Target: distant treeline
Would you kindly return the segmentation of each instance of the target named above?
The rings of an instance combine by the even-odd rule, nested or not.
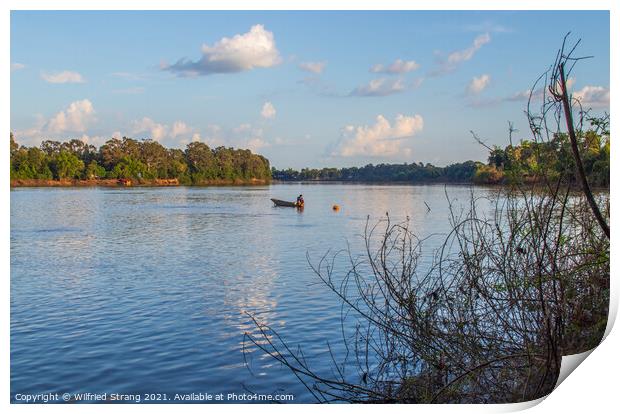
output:
[[[575,180],[575,163],[567,134],[560,133],[552,137],[549,141],[540,143],[524,140],[517,145],[509,145],[504,148],[497,147],[489,148],[488,163],[472,161],[457,163],[444,167],[439,167],[429,164],[416,163],[367,165],[363,167],[310,169],[295,170],[291,169],[281,170],[272,169],[272,179],[283,181],[341,181],[364,182],[400,182],[421,183],[444,182],[488,184],[503,184],[516,181],[525,182],[538,182],[546,177],[551,178],[563,176],[567,183]],[[590,184],[600,187],[609,187],[610,155],[610,138],[608,129],[593,128],[579,135],[579,149]]]
[[[368,182],[438,182],[442,181],[451,182],[470,182],[477,169],[483,163],[471,161],[454,164],[447,167],[438,167],[428,163],[380,164],[376,165],[370,164],[363,167],[334,168],[312,169],[305,168],[300,171],[291,169],[281,170],[272,169],[272,176],[274,180],[289,181],[345,181]]]
[[[219,147],[213,149],[200,142],[192,142],[184,149],[166,148],[157,142],[149,139],[140,141],[131,138],[111,139],[99,148],[76,139],[65,142],[47,140],[42,142],[40,147],[27,147],[18,145],[11,132],[10,167],[11,180],[48,180],[81,179],[91,180],[102,179],[118,179],[122,178],[139,180],[160,179],[177,179],[181,184],[196,185],[218,182],[259,180],[268,181],[272,178],[269,162],[264,156],[253,154],[250,150]]]

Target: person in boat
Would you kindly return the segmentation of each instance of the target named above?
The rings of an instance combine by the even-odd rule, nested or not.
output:
[[[297,198],[296,202],[297,206],[301,206],[300,207],[304,205],[304,202],[303,195],[300,194]]]

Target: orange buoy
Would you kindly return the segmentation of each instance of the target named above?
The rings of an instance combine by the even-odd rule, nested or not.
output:
[[[335,212],[340,210],[340,206],[336,204],[335,203],[332,207],[332,210],[335,211]]]

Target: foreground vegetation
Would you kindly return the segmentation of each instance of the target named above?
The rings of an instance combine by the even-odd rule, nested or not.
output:
[[[76,139],[67,142],[43,141],[39,147],[27,147],[18,145],[11,132],[10,169],[11,180],[92,180],[129,179],[156,183],[160,180],[174,180],[180,184],[193,185],[201,185],[215,183],[262,181],[267,182],[272,178],[268,160],[263,156],[254,154],[249,150],[220,147],[211,150],[205,143],[196,142],[190,143],[185,150],[164,147],[156,141],[150,140],[139,141],[129,138],[111,139],[99,148]]]
[[[422,235],[415,235],[408,221],[393,223],[388,216],[375,225],[368,222],[364,232],[365,251],[329,253],[311,267],[327,289],[331,290],[341,301],[341,333],[326,337],[328,352],[315,353],[313,358],[324,358],[331,369],[318,371],[304,348],[250,314],[259,331],[245,334],[249,342],[291,370],[318,402],[431,403],[511,403],[539,399],[554,390],[563,356],[584,352],[598,345],[606,331],[609,306],[610,259],[609,194],[592,192],[592,185],[608,183],[609,135],[607,118],[590,121],[596,135],[581,128],[588,116],[566,90],[567,69],[580,60],[563,46],[552,68],[541,79],[545,81],[540,113],[527,112],[532,139],[528,144],[504,149],[490,148],[492,155],[485,169],[499,175],[508,183],[483,200],[473,192],[467,206],[456,205],[447,193],[452,228],[429,266]],[[338,340],[345,350],[341,360],[331,351]]]

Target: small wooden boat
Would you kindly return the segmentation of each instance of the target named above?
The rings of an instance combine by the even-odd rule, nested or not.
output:
[[[299,208],[303,207],[303,204],[300,205],[295,202],[291,202],[272,198],[271,201],[276,205],[274,206],[285,207],[299,207]]]

